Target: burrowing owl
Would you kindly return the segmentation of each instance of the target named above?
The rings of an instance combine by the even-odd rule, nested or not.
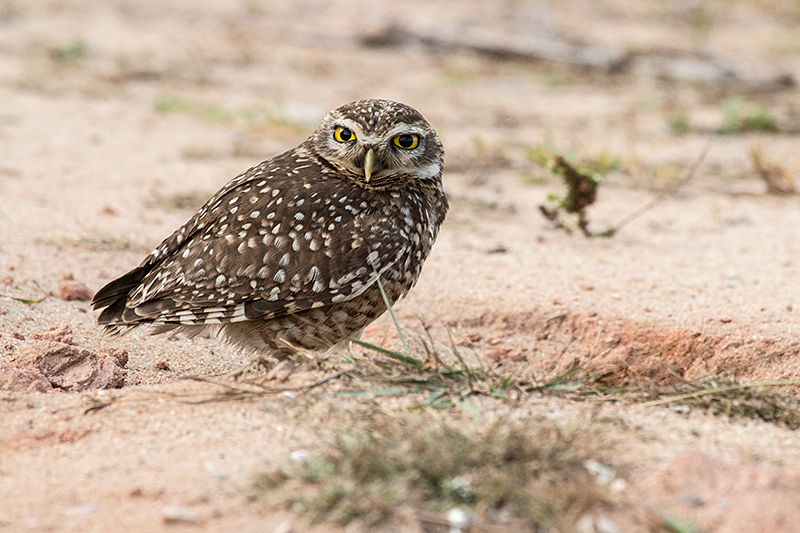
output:
[[[392,304],[407,293],[417,280],[449,206],[441,182],[443,150],[439,137],[419,112],[404,104],[383,100],[358,100],[327,113],[318,129],[298,147],[261,163],[234,178],[202,206],[194,216],[150,253],[138,267],[106,285],[93,297],[93,308],[105,308],[97,319],[109,334],[120,335],[142,324],[151,324],[153,333],[177,330],[193,334],[213,326],[232,344],[282,357],[297,349],[321,350],[352,338],[386,310],[378,279]]]

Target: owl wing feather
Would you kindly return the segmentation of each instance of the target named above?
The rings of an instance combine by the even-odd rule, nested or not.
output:
[[[374,285],[381,274],[401,260],[407,250],[404,236],[399,235],[390,210],[375,208],[366,190],[348,181],[336,178],[331,171],[310,158],[302,147],[263,163],[235,178],[213,197],[183,226],[166,239],[135,269],[101,289],[92,301],[95,308],[107,306],[97,321],[113,331],[119,324],[198,325],[274,318],[355,298]]]

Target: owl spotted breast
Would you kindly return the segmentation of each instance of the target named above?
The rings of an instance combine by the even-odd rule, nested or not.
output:
[[[138,267],[104,286],[93,298],[94,309],[104,308],[97,320],[107,333],[117,336],[145,323],[153,326],[153,334],[174,330],[195,334],[208,327],[216,328],[229,343],[282,357],[298,349],[320,350],[350,339],[387,310],[377,282],[379,278],[391,304],[406,295],[416,282],[449,206],[441,182],[443,150],[439,137],[419,112],[404,104],[383,100],[358,100],[327,113],[318,129],[298,147],[261,163],[234,178],[202,206],[193,217],[152,251]]]

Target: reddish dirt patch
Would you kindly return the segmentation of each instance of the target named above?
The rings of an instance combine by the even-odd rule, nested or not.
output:
[[[780,339],[752,339],[740,334],[709,333],[684,329],[671,330],[632,320],[571,313],[547,314],[537,311],[504,315],[483,315],[477,319],[449,324],[453,328],[466,330],[462,344],[476,347],[492,362],[508,361],[509,342],[518,347],[535,347],[536,351],[558,355],[541,359],[538,370],[545,375],[556,374],[578,367],[585,373],[602,372],[601,384],[613,387],[622,387],[645,382],[655,386],[667,386],[709,375],[724,373],[732,378],[751,379],[800,379],[800,365],[792,364],[800,350],[800,339],[790,336]],[[475,328],[493,330],[491,334],[480,335]],[[536,364],[536,358],[528,357],[527,363]]]
[[[127,353],[123,351],[116,351],[111,355],[101,352],[95,352],[72,345],[72,332],[68,326],[62,326],[43,333],[31,335],[31,340],[20,347],[8,363],[0,364],[0,383],[5,391],[48,392],[55,389],[74,392],[96,389],[119,388],[124,385],[125,374],[124,367],[127,362]]]

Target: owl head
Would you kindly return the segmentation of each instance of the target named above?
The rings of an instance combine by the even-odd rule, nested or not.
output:
[[[378,188],[396,181],[412,179],[440,181],[444,154],[442,143],[434,130],[418,111],[404,104],[387,100],[365,99],[344,105],[328,113],[317,130],[311,136],[312,145],[319,155],[344,175],[365,186]]]

